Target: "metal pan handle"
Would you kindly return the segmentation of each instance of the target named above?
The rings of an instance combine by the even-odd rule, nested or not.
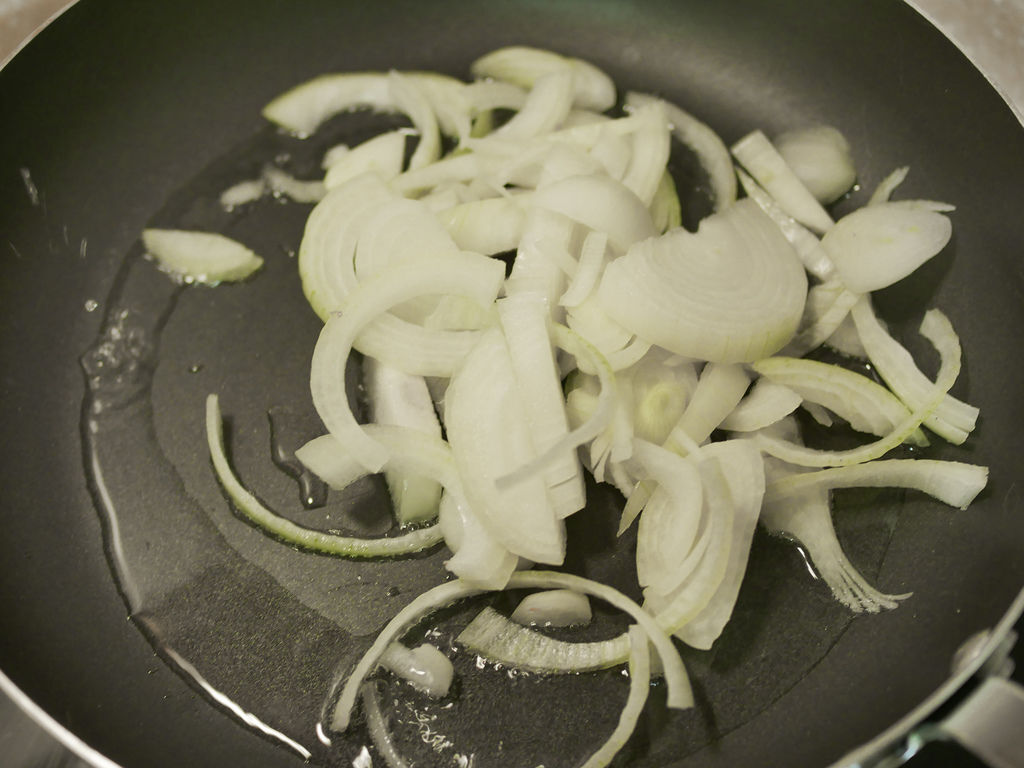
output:
[[[937,732],[943,736],[954,740],[992,768],[1024,768],[1024,687],[1013,681],[994,676],[986,678],[973,693],[950,715],[938,725]]]

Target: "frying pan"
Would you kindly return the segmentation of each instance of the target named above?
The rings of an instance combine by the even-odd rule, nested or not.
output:
[[[1018,119],[969,62],[909,6],[891,0],[665,1],[354,3],[323,0],[142,3],[84,0],[71,7],[0,72],[0,418],[5,434],[0,461],[0,669],[61,726],[121,766],[303,765],[300,745],[326,764],[350,765],[357,742],[324,748],[311,726],[326,693],[377,626],[437,575],[444,552],[359,568],[280,547],[235,518],[211,474],[202,434],[202,398],[213,390],[223,397],[234,464],[265,500],[296,508],[296,484],[270,461],[268,411],[280,417],[278,440],[295,442],[313,430],[304,378],[318,323],[302,300],[292,259],[307,208],[270,202],[233,216],[216,206],[216,194],[274,157],[297,173],[312,173],[319,147],[280,136],[258,117],[262,105],[289,86],[328,70],[433,69],[464,77],[473,58],[502,44],[525,43],[587,58],[606,70],[621,88],[657,92],[695,112],[731,142],[757,126],[770,133],[814,121],[835,124],[850,138],[864,191],[900,164],[912,167],[901,194],[954,202],[955,240],[912,279],[877,296],[892,331],[909,340],[925,307],[942,307],[962,337],[966,365],[955,392],[982,409],[980,428],[963,449],[932,448],[929,455],[990,465],[990,487],[966,513],[943,508],[913,494],[848,492],[837,498],[836,526],[851,559],[882,590],[915,594],[896,611],[853,619],[807,571],[796,547],[758,534],[735,619],[712,652],[687,654],[699,704],[693,712],[667,715],[656,700],[625,757],[630,764],[688,766],[825,765],[837,760],[866,761],[924,738],[917,722],[933,714],[993,650],[1021,611],[1015,600],[1024,582],[1024,522],[1018,476],[1024,451],[1018,343],[1024,328],[1024,220],[1019,214],[1024,138]],[[464,685],[459,715],[423,723],[411,694],[385,690],[401,747],[424,750],[424,736],[451,735],[455,744],[421,758],[421,764],[453,764],[464,740],[482,737],[480,765],[575,765],[618,710],[622,681],[517,680],[489,666]],[[140,257],[139,232],[150,224],[213,227],[244,240],[268,258],[264,274],[244,285],[210,289],[176,286]],[[568,565],[590,575],[627,581],[611,527],[614,494],[593,487],[590,515]],[[356,140],[391,124],[387,116],[357,115],[329,126],[327,138]],[[381,502],[373,485],[334,509],[350,527],[374,527],[364,508]],[[970,637],[995,627],[981,655],[951,680],[953,656]],[[457,608],[428,628],[450,639]],[[681,157],[674,170],[701,186],[693,160]],[[865,200],[863,190],[839,206],[839,213]],[[687,203],[693,218],[702,212],[700,193]]]

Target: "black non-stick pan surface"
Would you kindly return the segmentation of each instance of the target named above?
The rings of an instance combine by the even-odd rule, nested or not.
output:
[[[770,134],[814,121],[838,125],[853,145],[861,187],[837,212],[858,204],[897,165],[912,168],[900,195],[955,203],[955,239],[906,284],[880,293],[877,306],[895,333],[924,355],[913,331],[926,307],[942,307],[962,337],[966,363],[955,393],[981,407],[980,427],[964,448],[931,447],[925,455],[990,465],[990,486],[967,512],[955,511],[911,493],[850,491],[837,495],[836,527],[851,559],[880,589],[915,594],[893,612],[854,618],[812,577],[794,545],[758,534],[734,621],[711,651],[685,653],[698,700],[694,711],[667,715],[656,687],[647,715],[621,759],[634,766],[826,765],[887,729],[944,683],[957,648],[975,632],[997,624],[1024,583],[1024,528],[1019,477],[1024,450],[1019,343],[1024,333],[1024,218],[1020,214],[1024,132],[1010,109],[962,55],[910,7],[894,0],[674,2],[348,2],[321,0],[242,0],[127,3],[83,0],[52,24],[0,72],[0,654],[0,669],[70,731],[122,766],[289,766],[312,760],[350,766],[368,740],[363,733],[324,746],[313,729],[331,687],[390,615],[441,576],[442,550],[403,560],[356,565],[284,548],[236,518],[212,475],[203,437],[203,399],[218,391],[226,414],[232,462],[261,497],[302,522],[376,532],[372,509],[384,499],[373,482],[319,510],[303,511],[296,482],[272,461],[271,446],[294,446],[318,431],[308,398],[308,359],[320,325],[301,297],[294,256],[308,207],[269,199],[228,214],[216,204],[219,192],[271,162],[309,176],[329,142],[358,140],[397,122],[392,117],[361,114],[337,119],[307,142],[283,136],[262,122],[259,110],[273,95],[326,70],[432,69],[464,77],[473,58],[502,44],[525,43],[587,58],[609,72],[621,88],[657,92],[690,109],[731,141],[757,127]],[[396,741],[418,765],[575,766],[614,724],[627,682],[617,674],[542,680],[496,668],[452,647],[462,675],[450,699],[430,705],[399,684],[380,684]],[[138,235],[148,225],[217,229],[245,242],[266,257],[264,272],[245,284],[215,288],[178,286],[142,258]],[[631,588],[628,559],[614,541],[616,494],[592,487],[590,508],[572,521],[569,568]],[[697,190],[687,202],[691,226],[706,209],[695,163],[682,152],[673,168]],[[445,648],[469,609],[455,608],[419,628]],[[597,631],[613,631],[615,618],[599,611]]]

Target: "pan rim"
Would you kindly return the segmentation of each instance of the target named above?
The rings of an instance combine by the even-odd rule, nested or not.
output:
[[[963,688],[999,650],[1024,612],[1024,588],[1022,588],[994,628],[989,632],[985,644],[970,663],[951,675],[912,710],[885,729],[829,766],[833,768],[858,765],[886,754],[908,737]],[[7,696],[50,737],[93,768],[123,768],[119,765],[85,742],[41,707],[0,669],[0,693]],[[959,41],[942,27],[934,14],[922,8],[918,0],[896,0],[909,6],[960,52],[976,71],[980,73],[1008,107],[1022,127],[1024,127],[1024,104],[1017,104],[988,70],[975,60]],[[45,29],[79,1],[70,0],[45,20],[0,62],[0,72]]]

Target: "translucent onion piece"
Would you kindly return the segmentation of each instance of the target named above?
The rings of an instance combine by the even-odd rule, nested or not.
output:
[[[388,768],[413,768],[399,754],[396,748],[380,705],[374,682],[367,682],[362,688],[360,694],[366,717],[366,726],[377,752],[381,755]],[[358,764],[353,760],[353,767]]]
[[[820,203],[827,204],[834,202],[852,188],[856,180],[856,173],[849,144],[840,131],[832,126],[816,125],[787,131],[775,137],[773,143],[788,165]]]
[[[499,486],[496,480],[535,458],[538,452],[531,439],[526,410],[528,405],[517,382],[506,340],[500,329],[493,328],[484,332],[450,382],[446,395],[444,420],[450,445],[463,482],[467,502],[494,538],[511,552],[536,562],[560,564],[564,558],[565,530],[548,502],[544,477],[534,471]]]
[[[608,765],[629,739],[636,727],[648,696],[650,681],[650,664],[648,642],[642,630],[635,625],[630,628],[628,634],[630,645],[629,665],[630,687],[628,696],[615,728],[604,744],[583,764],[582,768],[603,768]]]
[[[484,589],[501,589],[517,566],[520,559],[504,547],[490,534],[468,503],[454,493],[444,492],[439,507],[439,522],[446,544],[454,555],[444,563],[447,569],[465,582],[474,584]]]
[[[818,361],[781,357],[773,357],[752,364],[751,368],[760,375],[794,390],[804,399],[822,405],[848,422],[853,429],[880,436],[886,436],[910,415],[909,409],[891,392],[867,377],[843,367]],[[908,441],[918,445],[927,445],[927,438],[918,430],[908,436]]]
[[[916,489],[959,509],[966,509],[987,483],[988,471],[986,467],[951,461],[920,459],[874,461],[869,463],[787,475],[771,483],[766,493],[766,501],[779,502],[796,495],[820,489],[859,487],[898,487]]]
[[[574,104],[579,107],[602,112],[614,106],[617,97],[614,84],[609,77],[592,64],[582,60],[563,56],[549,51],[521,46],[511,46],[493,51],[473,62],[470,69],[474,76],[509,82],[524,88],[532,88],[539,78],[554,72],[571,71],[574,83]]]
[[[526,626],[564,627],[588,625],[592,619],[592,613],[587,595],[572,590],[560,589],[535,592],[528,595],[519,603],[511,615],[511,620]]]
[[[649,95],[632,92],[627,95],[627,104],[640,105],[658,100],[662,105],[674,138],[693,151],[702,167],[708,176],[713,196],[714,208],[719,211],[735,202],[737,190],[736,178],[728,148],[715,131],[692,115],[676,105]]]
[[[514,197],[498,197],[469,202],[454,206],[437,214],[439,220],[461,249],[491,255],[515,249],[520,241],[526,220],[524,202]]]
[[[422,644],[414,648],[409,648],[396,641],[387,647],[381,655],[379,664],[433,698],[440,698],[448,694],[454,675],[454,670],[451,662],[440,650],[429,644]]]
[[[696,444],[703,444],[740,402],[749,385],[750,377],[741,365],[727,363],[709,363],[704,367],[690,401],[665,444],[668,449],[679,451],[686,442],[684,437]]]
[[[553,313],[557,308],[557,299],[565,290],[565,274],[561,265],[572,260],[570,248],[575,226],[571,220],[562,215],[543,208],[534,208],[528,213],[512,270],[505,284],[506,295],[524,292],[538,293],[545,297]]]
[[[673,708],[685,708],[693,706],[693,695],[685,668],[672,642],[651,616],[631,600],[612,587],[571,574],[546,571],[515,572],[509,579],[508,588],[565,588],[585,593],[602,600],[633,617],[653,644],[660,658],[668,688],[667,705]],[[483,591],[456,579],[430,589],[418,596],[388,623],[356,666],[344,685],[334,709],[330,727],[339,733],[347,730],[358,692],[367,676],[377,665],[381,655],[388,646],[430,612]]]
[[[911,408],[919,407],[929,395],[933,386],[931,381],[920,371],[909,352],[884,329],[874,313],[869,298],[864,297],[850,310],[859,336],[869,358],[879,375],[893,392]],[[935,410],[924,422],[925,426],[954,444],[962,444],[976,424],[978,409],[951,396],[947,395]]]
[[[665,503],[655,504],[649,503],[640,517],[636,556],[638,581],[642,587],[651,587],[666,594],[676,587],[683,578],[678,575],[678,567],[693,547],[696,540],[702,514],[703,488],[700,473],[693,462],[672,452],[638,439],[635,443],[634,458],[665,493]]]
[[[371,172],[383,181],[389,181],[401,174],[408,131],[403,129],[383,133],[373,137],[346,152],[344,156],[331,163],[324,178],[324,185],[328,190],[336,188],[356,177]]]
[[[264,107],[262,116],[301,138],[309,137],[326,120],[338,113],[364,108],[387,112],[402,111],[406,104],[401,103],[401,95],[394,90],[388,73],[376,72],[321,75],[297,86],[278,96]],[[466,86],[458,80],[434,73],[406,73],[401,76],[414,82],[427,99],[440,97],[452,91],[460,91]],[[459,126],[447,120],[443,126],[448,135],[459,135]],[[438,109],[438,116],[450,114],[448,109]],[[423,88],[424,81],[429,81],[432,85]]]
[[[649,588],[644,591],[645,607],[654,613],[659,625],[671,632],[675,633],[706,608],[726,576],[730,561],[730,550],[733,544],[734,506],[722,468],[717,460],[699,462],[704,492],[704,510],[705,530],[701,535],[708,540],[701,548],[694,551],[694,566],[688,576],[670,593],[662,593]]]
[[[357,177],[328,193],[313,210],[307,219],[298,254],[298,267],[304,293],[310,305],[320,318],[326,322],[331,312],[342,309],[357,281],[355,274],[355,251],[364,222],[379,205],[396,197],[375,174],[369,173]]]
[[[377,424],[403,426],[421,431],[440,440],[443,435],[424,377],[405,373],[372,358],[366,358],[363,363],[363,373],[372,420]],[[397,520],[401,525],[429,520],[437,515],[441,491],[439,483],[433,478],[387,469],[385,475]]]
[[[323,180],[300,180],[283,170],[273,165],[264,166],[262,175],[272,194],[276,197],[286,197],[298,203],[317,203],[326,195],[326,188]]]
[[[393,264],[360,284],[359,289],[351,296],[344,314],[332,316],[321,332],[312,356],[310,383],[314,404],[327,430],[344,443],[350,443],[354,455],[371,471],[378,471],[387,459],[387,451],[365,433],[356,422],[345,391],[345,369],[354,344],[367,326],[393,306],[419,295],[450,293],[467,296],[481,303],[492,302],[499,289],[504,273],[502,263],[472,254],[453,254],[443,258]]]
[[[624,252],[632,244],[654,235],[655,231],[649,212],[643,201],[624,185],[602,174],[565,178],[537,190],[534,197],[534,205],[560,213],[592,229],[608,233],[610,245]]]
[[[719,428],[736,432],[753,432],[773,424],[796,410],[804,399],[792,389],[767,379],[758,379],[751,388],[749,392],[720,424]]]
[[[641,127],[631,136],[632,150],[629,165],[621,179],[622,183],[636,194],[645,205],[650,207],[664,175],[669,158],[671,146],[671,136],[663,102],[653,100],[645,104],[630,105],[627,99],[627,106],[633,106],[635,116],[642,121]]]
[[[763,451],[791,464],[814,467],[844,466],[877,459],[906,440],[938,406],[946,396],[949,389],[955,382],[961,368],[961,351],[959,341],[948,321],[939,311],[933,309],[926,314],[921,326],[921,332],[936,348],[940,356],[940,369],[931,390],[920,404],[888,434],[877,441],[844,451],[820,451],[760,433],[754,438]]]
[[[561,125],[572,107],[574,80],[572,73],[568,68],[541,76],[535,81],[520,110],[507,122],[490,135],[504,138],[525,139],[547,133]]]
[[[792,244],[808,272],[821,280],[829,280],[835,271],[828,255],[822,247],[819,238],[784,211],[768,192],[741,168],[737,167],[736,173],[744,190],[779,227],[786,239]]]
[[[835,266],[839,278],[850,291],[865,293],[886,287],[907,276],[943,249],[951,237],[952,225],[948,217],[930,210],[913,208],[900,203],[877,203],[859,209],[843,217],[822,239],[822,245]]]
[[[511,620],[491,608],[483,609],[457,637],[457,641],[487,658],[524,670],[542,673],[579,673],[609,668],[624,661],[628,654],[628,642],[625,634],[603,641],[580,642],[555,639]]]
[[[267,533],[288,543],[311,551],[350,557],[387,557],[421,551],[441,542],[441,532],[437,526],[419,529],[399,536],[368,539],[338,535],[302,527],[268,509],[245,488],[235,475],[227,459],[223,435],[223,424],[217,396],[212,394],[206,400],[206,423],[207,439],[211,457],[218,479],[238,510],[252,523]]]
[[[897,168],[893,171],[880,182],[872,194],[867,205],[871,205],[879,203],[888,202],[896,188],[904,181],[909,172],[909,166],[903,166]]]
[[[579,305],[589,297],[596,287],[606,262],[607,234],[602,232],[591,231],[586,236],[582,245],[577,270],[573,275],[566,290],[559,299],[559,304],[566,307],[575,307]]]
[[[806,274],[793,249],[774,224],[751,200],[741,200],[723,211],[703,219],[696,235],[680,229],[635,244],[626,255],[612,262],[605,271],[597,296],[608,315],[637,336],[685,357],[721,362],[747,362],[773,354],[785,345],[797,330],[807,291]]]
[[[800,357],[809,352],[816,349],[832,337],[848,317],[853,305],[858,301],[860,295],[847,290],[840,281],[833,278],[826,282],[815,285],[809,290],[799,331],[783,350],[782,354],[792,357]]]
[[[523,398],[528,405],[526,416],[532,443],[537,453],[544,453],[563,440],[569,431],[559,372],[555,361],[548,306],[543,296],[537,293],[522,292],[497,301],[498,313],[507,343],[512,368]],[[556,517],[565,518],[583,508],[585,501],[584,479],[574,444],[559,455],[550,457],[541,473],[549,490],[560,486],[559,503],[554,509]]]
[[[263,260],[252,251],[236,241],[219,234],[195,231],[158,229],[145,229],[142,233],[143,243],[148,253],[155,258],[162,269],[182,277],[184,281],[209,284],[243,280],[261,267]]]
[[[760,453],[749,440],[729,440],[715,443],[702,448],[702,461],[717,461],[724,477],[733,507],[733,519],[728,558],[724,576],[706,606],[691,617],[675,634],[692,647],[709,649],[722,632],[732,613],[746,569],[753,536],[760,512],[765,491],[764,465]]]
[[[772,472],[779,476],[773,480],[766,495],[761,517],[762,523],[770,532],[796,538],[806,550],[814,566],[837,600],[856,613],[867,612],[876,613],[884,609],[890,610],[896,608],[900,600],[907,598],[910,594],[886,594],[873,587],[855,568],[842,550],[833,525],[827,490],[821,487],[805,486],[803,493],[788,495],[781,498],[771,495],[776,483],[799,477],[801,473]],[[861,466],[866,468],[883,461]],[[814,476],[819,472],[806,473]],[[769,459],[771,465],[778,463]]]
[[[829,230],[834,222],[818,201],[789,166],[773,145],[760,130],[754,130],[731,147],[732,154],[750,175],[767,191],[780,207],[797,221],[820,234]]]
[[[680,227],[682,222],[681,211],[681,205],[675,183],[670,173],[666,171],[662,176],[650,206],[651,217],[657,233],[664,233],[676,227]]]

